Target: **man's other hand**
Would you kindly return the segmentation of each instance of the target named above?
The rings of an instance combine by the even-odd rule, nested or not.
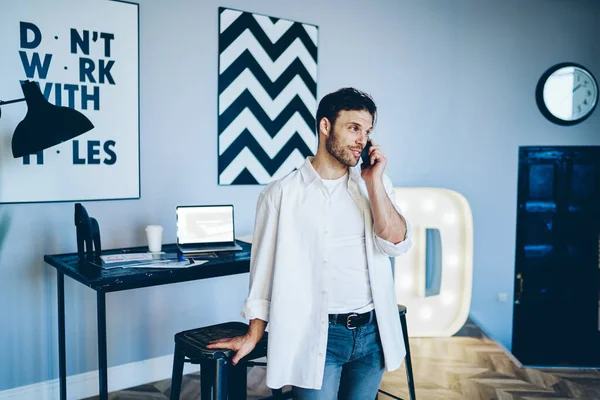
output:
[[[236,353],[232,360],[233,365],[236,365],[239,361],[241,359],[247,355],[255,348],[258,341],[252,338],[248,335],[238,336],[239,337],[221,339],[210,342],[207,346],[208,349],[227,349],[234,350]]]

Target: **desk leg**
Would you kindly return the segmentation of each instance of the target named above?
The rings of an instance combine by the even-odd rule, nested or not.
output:
[[[58,327],[59,361],[59,377],[60,399],[65,400],[67,399],[66,370],[66,356],[65,333],[65,315],[64,292],[64,273],[57,271],[57,287],[58,309]]]
[[[106,322],[106,304],[105,299],[106,293],[99,291],[97,293],[97,301],[98,349],[99,375],[99,388],[100,400],[108,400],[108,388],[107,365],[107,345]]]

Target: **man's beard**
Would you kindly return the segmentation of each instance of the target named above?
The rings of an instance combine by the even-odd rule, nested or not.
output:
[[[349,150],[347,146],[344,146],[338,141],[332,126],[330,135],[326,138],[326,148],[329,154],[333,157],[339,162],[343,165],[347,167],[353,167],[357,165],[361,158],[355,159],[352,154]]]

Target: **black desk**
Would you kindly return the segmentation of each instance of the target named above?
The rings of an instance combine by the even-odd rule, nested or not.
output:
[[[244,273],[249,272],[251,244],[239,242],[243,250],[237,252],[219,253],[219,258],[214,258],[202,265],[185,268],[171,269],[159,269],[125,268],[103,269],[93,264],[86,263],[80,264],[76,253],[56,255],[44,255],[44,261],[57,269],[58,325],[59,351],[60,399],[67,400],[66,374],[65,325],[64,281],[64,274],[89,287],[97,292],[98,347],[99,363],[99,387],[100,399],[104,400],[108,399],[107,363],[106,320],[106,306],[105,297],[106,293],[125,290],[217,277]],[[125,253],[147,252],[147,247],[129,248],[103,251],[102,255]],[[163,246],[163,252],[176,252],[175,244]]]

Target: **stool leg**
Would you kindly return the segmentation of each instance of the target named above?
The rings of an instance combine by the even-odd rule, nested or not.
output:
[[[210,360],[201,362],[200,370],[201,380],[201,400],[212,400],[212,392],[213,384],[215,379],[214,376],[215,374],[214,361]]]
[[[409,392],[410,396],[410,400],[416,400],[416,396],[414,382],[410,349],[408,337],[406,318],[405,313],[400,316],[402,330],[405,344],[406,352],[406,356],[405,361],[407,377]]]
[[[214,365],[215,369],[213,389],[213,400],[227,400],[227,387],[229,363],[228,360],[223,358],[218,359],[214,360]]]
[[[227,363],[229,367],[230,375],[228,381],[228,398],[238,400],[246,400],[247,396],[247,365],[245,362],[241,362],[234,366],[229,360]]]
[[[170,400],[179,400],[180,396],[184,364],[184,360],[185,358],[184,353],[180,347],[176,342],[173,363],[172,378],[170,392]]]

